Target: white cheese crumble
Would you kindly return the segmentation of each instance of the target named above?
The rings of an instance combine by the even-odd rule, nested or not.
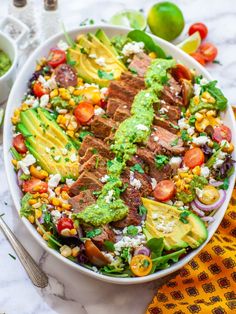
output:
[[[104,57],[100,57],[100,58],[95,59],[95,63],[102,67],[105,67],[106,65],[105,58]]]
[[[29,169],[27,168],[32,165],[36,162],[36,160],[33,155],[29,154],[27,154],[22,160],[18,161],[17,166],[23,170],[24,174],[29,175],[30,173]]]
[[[172,169],[176,169],[179,168],[182,161],[182,158],[180,157],[172,157],[169,162],[170,165]]]
[[[203,195],[203,191],[201,189],[197,188],[195,188],[196,194],[200,199]]]
[[[62,214],[57,210],[52,210],[51,213],[52,219],[55,224],[56,224],[59,219],[61,218]]]
[[[60,174],[56,174],[54,175],[50,175],[49,177],[48,184],[49,188],[53,188],[57,187],[61,179],[61,175]]]
[[[110,204],[113,199],[114,190],[110,190],[104,198],[107,204],[108,203],[109,205],[109,202]]]
[[[75,181],[72,179],[67,178],[66,181],[66,185],[70,187],[71,185],[72,187],[72,185]]]
[[[158,136],[154,136],[153,139],[155,142],[158,142],[159,138]]]
[[[94,59],[98,58],[97,57],[97,56],[94,52],[93,54],[89,54],[89,58]]]
[[[76,154],[74,153],[72,154],[71,154],[70,158],[71,162],[76,162],[77,160],[78,159]]]
[[[151,178],[151,182],[152,190],[154,190],[157,184],[157,182],[155,178]]]
[[[202,168],[201,166],[200,175],[206,178],[209,177],[210,173],[210,169],[206,166],[203,166]]]
[[[96,108],[94,111],[94,115],[96,115],[96,116],[104,114],[106,112],[100,107]]]
[[[61,151],[63,155],[67,155],[68,151],[66,148],[62,148],[64,149],[61,149]]]
[[[61,158],[61,156],[59,155],[55,156],[54,159],[55,161],[59,161]]]
[[[34,108],[38,106],[39,104],[39,100],[37,99],[33,96],[28,96],[26,100],[23,102],[26,104],[33,107]]]
[[[47,106],[49,102],[49,95],[47,94],[43,95],[42,95],[40,99],[40,107],[44,107],[43,108]]]
[[[194,87],[194,94],[195,96],[199,96],[201,92],[201,85],[197,84],[194,84],[193,89]]]
[[[137,124],[136,127],[138,130],[147,131],[149,130],[148,127],[142,124]]]
[[[128,57],[128,56],[139,53],[143,52],[144,48],[144,43],[142,42],[130,42],[132,43],[128,43],[123,47],[122,52],[123,55]]]
[[[175,221],[166,221],[166,217],[162,215],[157,214],[157,217],[155,222],[155,226],[157,230],[164,233],[165,234],[170,233],[172,232],[175,225]]]
[[[201,146],[208,143],[209,142],[209,138],[206,136],[200,136],[192,139],[194,140],[192,142],[196,145]]]
[[[102,183],[104,183],[108,181],[109,177],[108,175],[105,175],[99,179]]]
[[[213,166],[214,169],[216,169],[220,167],[224,162],[225,156],[226,158],[227,153],[225,153],[221,151],[220,151],[217,157],[217,159]]]
[[[184,118],[183,118],[179,120],[178,121],[178,125],[180,129],[188,129],[189,128],[189,124],[185,121],[188,121]]]
[[[50,153],[50,148],[48,147],[45,148],[46,153]]]
[[[145,243],[146,240],[145,235],[141,234],[131,238],[132,237],[125,236],[119,241],[118,242],[114,244],[115,248],[115,254],[118,255],[123,248],[128,247],[132,247],[134,248],[139,246],[144,243]]]
[[[194,127],[189,127],[187,130],[187,132],[190,136],[194,134],[195,132],[195,131]]]
[[[142,185],[140,180],[136,179],[134,176],[134,172],[130,171],[130,184],[137,189],[140,189]]]
[[[168,110],[168,109],[164,107],[162,107],[159,111],[160,114],[164,114],[169,111]]]
[[[57,43],[57,47],[61,50],[66,51],[69,47],[69,46],[65,41],[61,40]]]
[[[154,220],[158,218],[158,214],[157,213],[153,213],[152,215],[152,219],[154,219]]]
[[[56,89],[57,87],[57,83],[55,77],[56,76],[52,76],[50,79],[48,79],[44,85],[46,87],[50,89],[51,90]]]

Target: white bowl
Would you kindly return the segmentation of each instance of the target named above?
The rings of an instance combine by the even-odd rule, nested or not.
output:
[[[5,115],[4,134],[4,159],[8,182],[13,200],[18,213],[20,210],[20,201],[22,194],[17,182],[16,176],[11,161],[12,157],[9,151],[12,143],[12,130],[11,117],[14,111],[20,104],[23,96],[27,88],[27,83],[35,68],[36,64],[36,60],[38,60],[43,56],[48,55],[50,48],[56,45],[60,39],[64,39],[63,33],[59,33],[49,39],[39,47],[35,51],[30,57],[18,75],[10,94]],[[194,250],[178,262],[172,265],[170,268],[158,271],[158,272],[145,277],[133,278],[115,278],[96,273],[76,264],[62,256],[54,250],[49,248],[44,240],[26,218],[22,218],[23,222],[26,226],[30,233],[43,248],[67,265],[91,277],[112,283],[121,284],[135,284],[142,283],[158,279],[162,277],[170,274],[181,268],[200,252],[211,238],[217,229],[224,215],[230,200],[235,180],[235,172],[231,177],[226,199],[223,205],[214,216],[215,220],[208,228],[209,232],[208,238],[199,248]],[[210,80],[213,79],[207,71],[193,59],[175,46],[164,40],[151,35],[154,40],[170,55],[190,68],[195,68],[199,74]],[[73,29],[67,33],[73,38],[80,33],[94,32],[99,28],[103,28],[109,37],[119,34],[125,34],[131,30],[127,28],[110,26],[99,25]],[[236,128],[234,116],[231,106],[229,105],[227,110],[222,116],[224,123],[232,129],[232,142],[236,148]],[[233,157],[236,158],[234,151]]]

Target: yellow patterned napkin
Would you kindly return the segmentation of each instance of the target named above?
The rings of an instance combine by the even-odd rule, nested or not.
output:
[[[219,227],[216,233],[211,240],[195,259],[192,260],[183,268],[175,279],[170,281],[159,289],[148,308],[146,314],[164,314],[168,313],[179,314],[197,313],[202,314],[221,314],[236,313],[236,188],[235,188],[228,208],[226,214]]]

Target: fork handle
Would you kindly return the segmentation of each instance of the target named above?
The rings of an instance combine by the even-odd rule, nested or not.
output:
[[[46,274],[44,273],[24,247],[19,241],[4,221],[0,215],[0,226],[4,234],[8,240],[18,257],[26,271],[29,277],[34,285],[41,288],[45,288],[48,284],[48,278]]]

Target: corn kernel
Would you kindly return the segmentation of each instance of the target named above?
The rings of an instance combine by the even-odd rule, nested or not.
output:
[[[66,191],[62,191],[61,196],[64,200],[68,200],[69,198],[69,196],[67,192]]]
[[[74,131],[69,130],[65,132],[67,133],[66,134],[71,137],[74,137]]]
[[[39,71],[41,68],[42,67],[38,64],[35,69],[35,71]]]
[[[214,110],[210,110],[206,112],[206,116],[209,117],[215,117],[216,115],[216,111]]]
[[[51,77],[48,75],[46,75],[44,76],[45,80],[49,80]]]
[[[68,228],[63,229],[61,231],[61,235],[64,236],[70,236],[71,234],[70,233],[70,229]]]
[[[32,205],[32,207],[36,209],[40,207],[41,207],[42,203],[41,205],[41,202],[38,202]]]
[[[28,218],[28,219],[32,225],[34,223],[35,219],[33,215],[30,215]]]
[[[200,175],[201,169],[199,166],[197,166],[194,168],[193,169],[192,171],[194,175]]]
[[[56,189],[55,187],[55,191],[56,195],[60,195],[61,189],[61,187],[57,187]]]
[[[185,178],[185,182],[188,183],[192,182],[191,181],[191,178]]]
[[[17,160],[13,159],[11,161],[14,166],[17,167],[17,162],[18,164]]]
[[[213,103],[211,104],[215,103],[215,98],[211,96],[212,95],[208,92],[206,91],[202,93],[201,98],[202,100],[207,102],[209,103]]]
[[[54,97],[58,96],[58,89],[54,89],[54,90],[50,92],[50,98],[54,98]]]
[[[40,195],[38,192],[34,194],[33,197],[34,198],[38,198]]]
[[[52,197],[51,203],[55,206],[59,206],[60,204],[60,200],[54,197],[53,199]]]
[[[75,89],[73,93],[74,96],[78,96],[82,94],[82,90],[79,89]]]
[[[178,175],[182,178],[184,178],[188,177],[188,173],[184,172],[182,172]]]
[[[43,234],[43,238],[46,242],[47,241],[49,240],[49,236],[52,234],[49,232],[47,232]]]
[[[203,116],[203,115],[198,112],[195,114],[195,116],[196,120],[200,122],[201,120],[202,122]]]
[[[21,107],[22,110],[24,111],[28,109],[29,107],[27,104],[23,103]]]
[[[83,79],[81,78],[77,78],[77,85],[79,86],[83,85]]]
[[[30,199],[28,202],[29,205],[33,205],[37,203],[37,200],[35,199]]]
[[[49,197],[48,193],[41,193],[41,197],[43,198],[47,198],[46,199]]]
[[[42,215],[42,211],[38,209],[36,209],[35,212],[35,216],[37,219],[41,217]]]
[[[62,203],[62,205],[61,205],[63,209],[69,210],[73,207],[71,205],[66,203]]]
[[[150,58],[153,59],[157,58],[157,56],[155,52],[150,52],[149,55]]]
[[[42,236],[43,236],[43,232],[38,226],[37,229],[36,229],[38,233]]]
[[[224,152],[231,153],[234,151],[234,146],[231,142],[230,144],[222,148],[223,153]]]
[[[74,100],[74,99],[71,98],[68,103],[69,103],[70,106],[75,106],[76,104]]]
[[[41,180],[46,178],[47,176],[48,178],[48,172],[47,172],[44,170],[38,170],[35,166],[31,165],[30,167],[30,171],[31,175],[39,179],[41,179]]]
[[[77,257],[80,251],[80,248],[77,246],[73,248],[72,251],[72,255],[73,257]]]
[[[62,256],[67,257],[71,256],[72,252],[71,248],[69,246],[65,245],[60,248],[60,252]]]
[[[73,86],[69,86],[68,89],[71,94],[74,92],[75,88]]]
[[[76,235],[77,234],[77,230],[73,228],[73,229],[70,230],[70,235]]]
[[[198,105],[200,101],[199,96],[194,96],[193,99],[195,105]]]

